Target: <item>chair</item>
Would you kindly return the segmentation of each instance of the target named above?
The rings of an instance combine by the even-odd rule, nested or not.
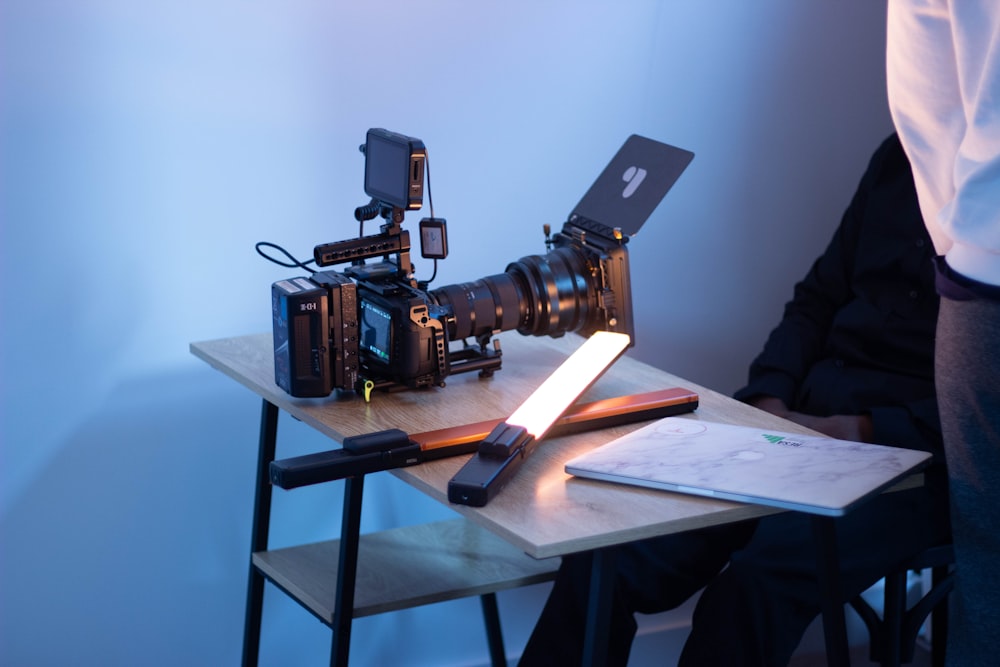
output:
[[[954,549],[950,543],[932,547],[910,559],[885,577],[883,613],[881,617],[860,595],[849,601],[866,625],[870,638],[870,659],[885,667],[896,667],[913,661],[918,633],[926,618],[931,615],[933,624],[932,663],[935,667],[943,667],[947,630],[947,597],[954,585]],[[907,610],[907,573],[919,570],[932,569],[932,582],[930,590],[916,603]]]

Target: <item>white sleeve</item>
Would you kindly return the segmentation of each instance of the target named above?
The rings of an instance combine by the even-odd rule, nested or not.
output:
[[[949,265],[962,274],[988,284],[1000,285],[1000,3],[995,0],[889,0],[887,23],[887,79],[890,108],[899,135],[913,167],[922,212],[938,253],[947,255]]]

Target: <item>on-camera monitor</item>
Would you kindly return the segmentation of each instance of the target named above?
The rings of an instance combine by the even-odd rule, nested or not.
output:
[[[423,167],[424,152],[422,142],[402,135],[379,129],[372,129],[367,133],[365,149],[366,162],[365,173],[365,192],[379,201],[405,209],[419,209],[422,205]]]

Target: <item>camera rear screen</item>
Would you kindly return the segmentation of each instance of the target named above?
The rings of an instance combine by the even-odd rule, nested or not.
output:
[[[360,329],[361,347],[371,353],[378,359],[387,363],[391,360],[390,350],[391,346],[392,317],[390,313],[367,301],[362,301],[361,310],[361,325]]]
[[[409,184],[410,150],[408,145],[390,141],[370,133],[366,146],[365,191],[371,196],[394,205],[408,208]]]

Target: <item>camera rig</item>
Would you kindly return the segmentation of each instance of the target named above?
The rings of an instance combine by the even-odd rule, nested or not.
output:
[[[362,151],[365,155],[365,191],[372,200],[354,211],[358,222],[382,217],[380,233],[316,246],[313,259],[320,268],[348,264],[342,271],[320,270],[309,276],[278,281],[271,286],[276,384],[294,397],[321,397],[335,390],[354,390],[368,397],[371,391],[442,386],[450,374],[475,371],[487,377],[501,368],[501,349],[495,334],[512,329],[524,335],[557,337],[573,331],[587,337],[600,330],[627,334],[635,341],[627,244],[694,156],[689,152],[632,134],[557,233],[544,224],[546,255],[530,255],[508,264],[503,273],[427,291],[428,282],[417,282],[410,260],[410,233],[402,228],[405,212],[422,208],[427,156],[422,141],[375,127],[368,131]],[[430,216],[420,221],[421,254],[424,258],[442,259],[448,254],[444,220],[434,217],[432,202]],[[624,227],[613,227],[601,221],[614,221]]]
[[[450,349],[447,328],[453,321],[448,308],[438,305],[412,276],[410,233],[402,227],[405,211],[422,208],[426,153],[422,141],[378,128],[370,130],[360,151],[366,156],[365,189],[372,201],[355,209],[355,219],[361,223],[381,216],[380,233],[315,246],[312,259],[320,267],[350,264],[343,271],[319,270],[310,276],[278,281],[272,285],[272,310],[276,383],[294,397],[328,396],[334,389],[353,390],[369,395],[373,389],[397,389],[441,385],[448,374],[475,371],[487,376],[502,366],[499,345],[489,346],[491,332],[476,336],[477,345],[464,343],[460,349]],[[420,221],[423,257],[443,260],[447,253],[445,220],[433,216]]]

